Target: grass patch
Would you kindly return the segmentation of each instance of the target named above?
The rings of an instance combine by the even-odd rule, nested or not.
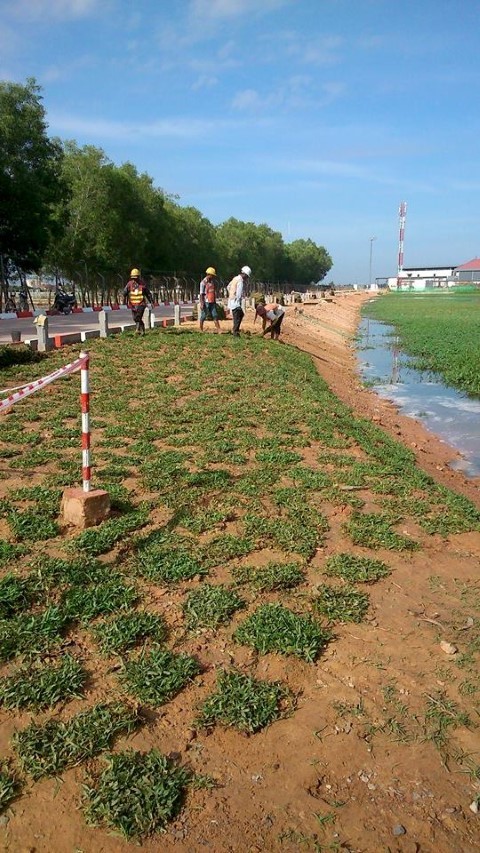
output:
[[[84,787],[84,809],[87,823],[115,830],[126,838],[142,837],[164,829],[167,823],[177,817],[182,805],[186,786],[191,778],[191,774],[183,768],[177,767],[166,757],[155,750],[145,753],[130,751],[109,755],[106,759],[107,767],[99,776]]]
[[[245,602],[238,596],[236,592],[223,585],[203,584],[188,594],[182,608],[188,629],[207,628],[215,628],[228,622],[231,618],[234,612],[244,606]]]
[[[203,548],[203,561],[207,566],[212,567],[217,566],[236,558],[240,558],[249,554],[256,547],[250,537],[242,537],[229,534],[223,534],[211,540],[211,542]]]
[[[26,553],[26,549],[24,546],[13,544],[0,538],[0,568],[7,566],[9,562],[14,560]]]
[[[51,606],[41,613],[34,615],[20,615],[14,618],[0,621],[0,660],[5,661],[21,653],[33,657],[50,650],[54,645],[60,643],[62,631],[65,627],[67,620],[65,613],[59,607]]]
[[[260,607],[239,626],[235,632],[234,637],[238,642],[252,646],[263,654],[270,652],[278,652],[282,654],[292,654],[312,663],[319,655],[330,638],[330,633],[321,628],[312,617],[297,614],[279,604],[267,604]]]
[[[277,683],[258,680],[234,670],[229,672],[224,671],[217,674],[217,681],[216,692],[207,699],[203,705],[198,720],[199,725],[210,726],[218,722],[226,726],[232,726],[242,731],[253,733],[264,728],[284,715],[287,700],[291,698],[288,689]]]
[[[359,591],[353,587],[345,587],[337,588],[326,584],[319,587],[319,594],[314,603],[315,610],[327,618],[331,621],[340,622],[353,622],[357,623],[362,621],[369,607],[369,598],[368,594]]]
[[[18,795],[21,786],[17,778],[11,771],[8,764],[2,763],[0,766],[0,813],[4,811],[11,801]]]
[[[163,642],[167,635],[167,628],[164,620],[160,615],[144,611],[134,611],[117,617],[107,622],[103,622],[92,629],[93,633],[102,653],[108,655],[121,653],[128,649],[133,647],[146,638],[150,638],[158,642]]]
[[[146,653],[142,653],[136,659],[126,662],[125,667],[120,676],[120,680],[128,692],[140,701],[148,705],[157,706],[162,704],[180,692],[200,671],[200,666],[194,658],[184,654],[176,654],[166,650],[155,648]]]
[[[119,540],[142,527],[148,522],[148,511],[145,507],[141,509],[117,518],[113,518],[106,521],[94,528],[87,529],[73,539],[69,544],[69,549],[80,551],[91,556],[96,556],[110,551]]]
[[[443,693],[440,692],[434,695],[427,695],[427,707],[425,715],[425,735],[427,739],[431,739],[438,749],[442,750],[447,746],[449,732],[461,726],[469,728],[472,724],[470,719],[467,713],[460,710],[456,704]]]
[[[35,710],[53,706],[60,701],[66,701],[72,698],[81,696],[86,677],[86,673],[80,663],[71,656],[67,655],[57,665],[45,664],[36,664],[19,670],[9,677],[0,680],[0,701],[7,709],[20,708]]]
[[[21,511],[14,508],[8,515],[8,521],[13,534],[18,541],[42,541],[59,536],[60,530],[58,525],[50,516],[48,513],[32,508]]]
[[[29,609],[32,605],[40,602],[43,599],[44,589],[38,578],[31,575],[25,577],[21,577],[13,573],[9,573],[4,576],[0,582],[0,618],[4,619],[12,617],[18,613]]]
[[[30,564],[33,571],[32,576],[36,577],[41,585],[58,587],[60,585],[65,584],[82,587],[92,583],[103,583],[112,578],[112,566],[90,557],[84,556],[71,560],[51,557],[41,554]]]
[[[100,704],[75,716],[66,722],[59,722],[52,720],[43,725],[38,725],[33,722],[26,728],[13,734],[12,742],[23,770],[28,773],[36,780],[45,776],[54,775],[66,769],[74,766],[108,748],[117,735],[130,733],[138,724],[138,713],[124,703],[117,702],[108,704]]]
[[[120,609],[125,610],[132,606],[138,598],[138,594],[134,586],[125,584],[119,575],[103,583],[93,584],[82,587],[72,587],[65,592],[62,598],[62,605],[68,618],[78,620],[86,623],[97,616],[112,613]]]
[[[350,583],[358,582],[365,583],[373,583],[391,574],[391,570],[384,562],[366,557],[362,557],[347,553],[341,553],[328,558],[324,567],[324,573],[329,576],[339,577]]]
[[[392,527],[392,518],[388,515],[353,512],[348,522],[343,526],[343,530],[349,535],[354,545],[375,549],[383,548],[398,551],[411,551],[419,549],[419,544],[409,537],[396,533]]]
[[[192,541],[169,533],[156,533],[141,542],[134,563],[134,570],[143,577],[154,582],[175,583],[206,574],[207,570],[202,564]]]
[[[270,562],[266,565],[257,567],[251,566],[242,566],[233,568],[233,576],[238,583],[249,583],[254,589],[262,592],[267,591],[274,591],[292,588],[299,585],[305,581],[305,575],[304,571],[298,563],[282,563]]]

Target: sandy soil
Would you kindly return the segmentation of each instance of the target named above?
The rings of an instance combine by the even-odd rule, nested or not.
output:
[[[259,657],[242,647],[226,648],[225,638],[206,633],[182,648],[196,653],[207,669],[204,675],[167,706],[150,715],[149,724],[127,741],[141,751],[155,746],[217,780],[215,789],[190,792],[181,816],[166,834],[143,842],[144,851],[275,851],[344,850],[370,853],[473,853],[480,848],[480,818],[468,806],[480,792],[480,784],[467,773],[468,760],[480,766],[478,728],[459,727],[451,736],[464,761],[446,762],[422,729],[427,698],[447,690],[450,698],[462,705],[462,673],[440,647],[441,640],[467,643],[469,616],[478,620],[478,600],[460,592],[474,590],[480,563],[480,537],[476,534],[454,535],[447,540],[428,535],[410,523],[404,529],[422,541],[422,551],[406,555],[380,551],[377,555],[394,569],[392,576],[369,588],[372,604],[368,620],[364,624],[337,626],[335,642],[315,665],[273,655]],[[472,498],[480,507],[479,480],[468,480],[446,466],[456,454],[414,421],[399,415],[394,407],[359,385],[351,340],[365,295],[357,294],[305,307],[302,314],[289,307],[282,341],[312,354],[319,371],[337,395],[361,415],[369,417],[415,451],[419,464],[439,481]],[[46,780],[31,786],[0,822],[0,844],[7,853],[127,853],[138,848],[104,832],[86,827],[78,803],[84,768],[66,772],[60,780]],[[283,680],[298,696],[296,713],[251,738],[218,727],[211,733],[192,730],[193,708],[214,680],[216,664],[235,663],[256,676]],[[346,509],[332,512],[325,548],[320,549],[308,572],[317,584],[325,557],[351,548],[340,530]],[[175,626],[177,593],[152,587],[151,602]],[[108,698],[111,673],[106,669],[97,673],[88,696],[93,700]],[[13,719],[6,717],[0,739],[3,753],[13,730]],[[88,651],[88,637],[79,637],[78,648]],[[248,314],[244,329],[257,328]],[[69,703],[69,717],[81,705]],[[26,724],[31,716],[25,713],[19,723]]]

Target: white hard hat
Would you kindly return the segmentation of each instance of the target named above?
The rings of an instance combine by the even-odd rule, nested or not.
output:
[[[248,266],[243,266],[241,269],[241,273],[247,275],[247,276],[251,276],[251,268]]]

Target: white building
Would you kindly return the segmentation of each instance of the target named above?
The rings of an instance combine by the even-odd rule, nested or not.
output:
[[[387,281],[389,289],[412,290],[423,290],[427,288],[444,288],[451,285],[454,271],[457,268],[453,265],[448,267],[408,268],[404,268],[400,276],[389,277]]]

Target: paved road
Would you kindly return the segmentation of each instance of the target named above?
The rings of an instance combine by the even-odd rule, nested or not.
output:
[[[98,312],[93,312],[66,315],[49,316],[49,337],[60,334],[70,332],[77,333],[83,331],[98,329]],[[15,319],[0,319],[0,344],[12,341],[11,331],[20,331],[22,341],[37,337],[37,328],[33,322],[33,318]],[[121,327],[127,323],[133,323],[130,310],[119,310],[109,312],[109,328]],[[174,305],[162,306],[155,307],[154,313],[157,318],[174,318]],[[181,314],[185,315],[191,313],[191,304],[181,306]]]

